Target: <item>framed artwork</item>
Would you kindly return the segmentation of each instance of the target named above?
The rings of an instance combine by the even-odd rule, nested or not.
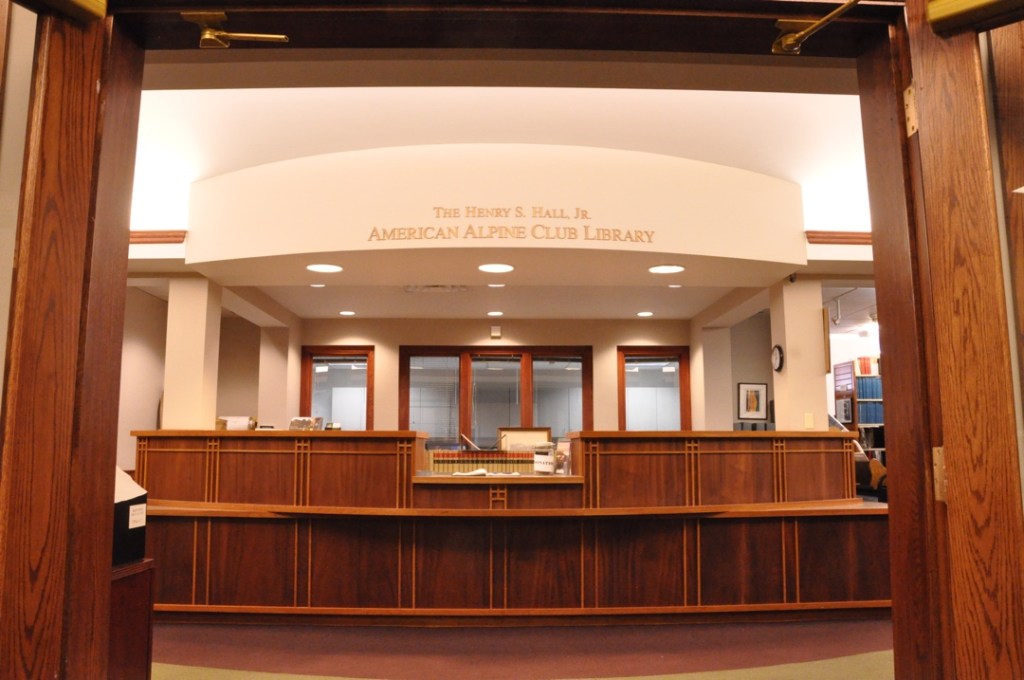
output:
[[[767,420],[767,384],[757,383],[738,383],[738,419],[743,420]]]
[[[527,449],[531,449],[540,444],[551,441],[551,427],[532,428],[512,427],[498,427],[498,450],[505,451]]]

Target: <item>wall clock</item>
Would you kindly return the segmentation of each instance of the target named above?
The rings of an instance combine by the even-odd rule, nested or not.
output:
[[[772,347],[771,354],[771,364],[774,371],[778,372],[782,370],[784,363],[784,354],[781,345],[776,344]]]

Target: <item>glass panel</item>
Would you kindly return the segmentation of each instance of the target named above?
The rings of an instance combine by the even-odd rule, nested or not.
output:
[[[459,360],[458,356],[446,357],[410,357],[409,402],[410,415],[409,426],[411,430],[428,433],[427,448],[457,448],[459,444]]]
[[[655,430],[653,431],[679,430],[681,426],[680,417],[679,363],[677,359],[668,357],[625,357],[625,391],[626,429],[632,431]]]
[[[533,363],[533,425],[539,427],[550,427],[553,441],[569,432],[582,430],[583,401],[582,368],[582,359],[577,357],[555,358],[535,359]]]
[[[520,412],[520,358],[516,356],[505,357],[473,357],[472,361],[473,425],[471,437],[480,448],[493,448],[497,446],[497,431],[499,427],[517,427],[521,425]]]
[[[355,356],[314,356],[312,360],[313,371],[311,416],[323,418],[324,423],[332,423],[344,430],[366,430],[367,396],[367,356]]]

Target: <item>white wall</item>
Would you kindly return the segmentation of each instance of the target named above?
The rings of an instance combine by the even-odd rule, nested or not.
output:
[[[157,428],[159,405],[163,389],[167,317],[167,304],[162,300],[136,288],[129,287],[126,296],[126,306],[121,373],[121,386],[119,407],[117,460],[120,467],[130,470],[135,468],[135,439],[129,434],[133,430],[151,430]]]
[[[237,317],[222,318],[221,328],[217,396],[217,416],[245,416],[256,417],[258,412],[258,402],[261,329],[245,320]]]
[[[800,185],[785,180],[712,163],[648,153],[586,147],[512,144],[452,144],[383,148],[324,154],[264,164],[200,180],[192,184],[187,261],[195,263],[309,252],[311,245],[321,252],[401,249],[472,248],[500,243],[503,248],[552,248],[677,253],[799,265],[807,262]],[[522,228],[516,236],[492,238],[467,229],[476,221],[464,214],[464,206],[486,206],[507,210],[499,225]],[[628,242],[592,238],[595,228],[633,229],[641,224],[646,238]],[[562,208],[567,213],[550,224],[534,207]],[[300,238],[282,238],[282,224],[301,225]],[[401,187],[401,200],[394,200],[396,187]],[[434,238],[439,229],[446,237]]]

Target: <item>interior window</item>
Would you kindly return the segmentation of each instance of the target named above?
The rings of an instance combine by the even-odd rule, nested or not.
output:
[[[409,359],[409,385],[408,389],[409,411],[408,429],[428,433],[427,448],[454,448],[459,446],[459,398],[460,388],[458,356],[416,356]]]
[[[569,432],[592,429],[592,363],[590,347],[525,347],[480,349],[469,347],[404,347],[400,349],[399,428],[429,433],[428,448],[477,447],[485,449],[498,446],[498,428],[550,428],[552,438],[562,437]]]
[[[687,348],[643,348],[619,348],[619,387],[620,429],[631,431],[675,431],[690,429],[689,378],[688,353]]]
[[[358,430],[372,430],[373,352],[371,347],[303,347],[302,388],[300,410],[303,415],[321,418],[326,429]]]

